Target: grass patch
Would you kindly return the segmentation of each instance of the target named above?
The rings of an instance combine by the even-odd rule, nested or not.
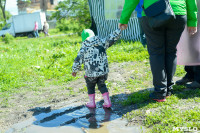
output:
[[[200,119],[199,117],[200,89],[190,90],[185,89],[185,86],[174,86],[174,90],[175,94],[168,98],[166,102],[162,103],[158,103],[153,101],[150,101],[149,96],[152,86],[152,77],[148,60],[149,56],[146,48],[145,48],[138,42],[121,41],[121,40],[107,50],[108,59],[109,63],[136,62],[131,66],[123,66],[122,70],[125,68],[130,71],[130,76],[127,82],[116,82],[116,84],[106,81],[107,87],[114,89],[110,90],[115,94],[118,93],[118,94],[126,91],[130,92],[128,99],[118,102],[126,106],[136,104],[138,108],[123,116],[131,122],[138,122],[142,125],[151,130],[151,132],[173,132],[173,127],[196,127],[200,130],[199,123]],[[77,35],[69,35],[67,36],[25,39],[20,39],[16,38],[13,42],[8,44],[2,43],[0,45],[0,56],[1,60],[0,69],[0,101],[1,107],[9,107],[9,99],[11,96],[21,92],[25,93],[28,91],[33,91],[35,95],[42,93],[39,88],[47,85],[55,85],[59,86],[76,79],[81,78],[79,77],[75,78],[71,76],[71,68],[74,60],[81,46],[81,37]],[[73,88],[69,88],[61,87],[60,91],[67,90],[67,96],[73,96],[78,94],[74,92]],[[175,76],[181,77],[185,74],[183,66],[178,66]],[[87,92],[87,88],[85,87],[78,90],[80,93]],[[50,34],[56,33],[58,31],[51,31]],[[56,90],[52,89],[52,93]],[[53,99],[53,96],[48,99]]]

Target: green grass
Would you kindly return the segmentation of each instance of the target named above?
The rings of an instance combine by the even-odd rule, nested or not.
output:
[[[111,91],[115,94],[124,92],[126,89],[131,93],[127,100],[121,101],[119,102],[125,106],[137,104],[138,109],[132,111],[123,116],[130,121],[132,123],[133,118],[140,124],[144,126],[154,133],[167,132],[175,132],[172,127],[197,127],[200,131],[200,114],[199,110],[200,96],[200,90],[185,90],[185,86],[174,86],[174,90],[175,94],[169,98],[163,103],[157,103],[149,100],[150,87],[152,89],[152,77],[148,60],[149,56],[146,48],[143,48],[140,42],[135,42],[121,41],[121,40],[107,50],[107,52],[109,63],[120,62],[118,63],[129,62],[136,62],[131,66],[124,66],[122,69],[130,70],[131,76],[127,82],[123,83],[117,82],[117,86],[113,86],[111,82],[106,82],[108,88],[113,88]],[[55,85],[59,86],[81,77],[71,77],[71,68],[74,60],[81,46],[81,37],[77,35],[70,35],[72,36],[49,37],[36,39],[36,38],[29,39],[17,38],[11,43],[7,44],[0,42],[0,92],[1,106],[9,107],[9,98],[22,90],[22,88],[26,88],[26,91],[34,91],[36,95],[39,93],[39,88],[48,85]],[[175,76],[182,77],[185,73],[183,66],[178,66]],[[63,88],[60,90],[65,89],[69,90],[68,96],[76,95],[72,88]],[[84,87],[83,89],[79,89],[79,93],[86,92],[88,88]],[[51,30],[50,34],[56,34],[57,31]]]
[[[180,132],[184,132],[184,130],[178,129],[176,130],[177,127],[184,127],[185,131],[189,129],[200,129],[200,91],[199,89],[191,90],[185,90],[185,86],[176,86],[175,84],[174,89],[174,93],[176,93],[169,98],[168,97],[166,102],[159,103],[151,100],[149,99],[149,95],[150,91],[149,90],[145,90],[143,89],[139,91],[135,89],[132,93],[128,98],[127,100],[121,102],[124,106],[136,104],[137,105],[137,109],[130,112],[124,115],[124,118],[127,118],[129,122],[140,124],[144,126],[149,129],[150,129],[149,132],[156,133],[165,133]],[[130,83],[129,81],[129,86],[131,86]]]
[[[18,40],[15,41],[11,44],[0,44],[0,58],[1,62],[0,69],[0,92],[11,92],[15,91],[19,88],[25,86],[34,84],[39,86],[44,84],[45,81],[50,80],[55,80],[58,82],[66,82],[72,80],[71,73],[71,66],[73,61],[80,46],[79,41],[80,43],[80,37],[74,35],[75,39],[71,40],[70,36],[64,36],[62,37],[46,38]]]
[[[77,54],[80,48],[80,42],[81,40],[79,36],[63,36],[65,37],[43,38],[35,39],[37,38],[21,40],[15,40],[12,44],[1,44],[0,47],[1,62],[0,69],[0,80],[2,81],[0,84],[0,92],[12,92],[17,90],[17,88],[33,84],[37,86],[41,86],[44,85],[45,81],[50,80],[55,80],[59,83],[63,83],[71,80],[74,78],[71,75],[71,68],[73,61]],[[148,58],[146,50],[138,43],[130,43],[126,44],[125,42],[119,42],[108,50],[109,61],[112,62],[135,61]],[[141,51],[141,55],[137,54]]]

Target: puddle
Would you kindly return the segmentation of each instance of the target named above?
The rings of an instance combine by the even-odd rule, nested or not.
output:
[[[130,127],[126,126],[127,122],[127,121],[121,119],[122,115],[117,111],[113,109],[102,108],[102,104],[97,103],[97,108],[93,109],[90,109],[82,105],[71,104],[70,106],[56,110],[51,110],[51,108],[50,107],[44,108],[40,107],[29,110],[29,111],[33,111],[33,117],[23,122],[13,125],[10,129],[5,132],[7,133],[124,133],[122,132],[131,133],[137,133],[144,132],[144,128],[142,130],[140,126]]]

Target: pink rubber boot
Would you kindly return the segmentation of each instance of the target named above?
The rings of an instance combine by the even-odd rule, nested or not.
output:
[[[110,108],[112,106],[111,103],[109,96],[109,92],[104,93],[102,94],[104,99],[104,102],[103,107],[108,108]]]
[[[87,107],[92,108],[96,108],[95,99],[95,94],[90,94],[88,95],[89,97],[89,101],[86,105]]]

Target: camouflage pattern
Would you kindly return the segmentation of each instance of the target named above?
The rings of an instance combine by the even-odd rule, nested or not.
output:
[[[97,36],[90,37],[86,39],[86,40],[82,42],[82,46],[77,56],[74,61],[72,69],[73,72],[77,72],[81,68],[81,64],[84,64],[85,75],[88,77],[98,77],[106,74],[109,72],[108,63],[107,57],[106,50],[111,46],[119,39],[121,34],[121,30],[119,29],[116,30],[106,38],[102,39],[101,39]]]

